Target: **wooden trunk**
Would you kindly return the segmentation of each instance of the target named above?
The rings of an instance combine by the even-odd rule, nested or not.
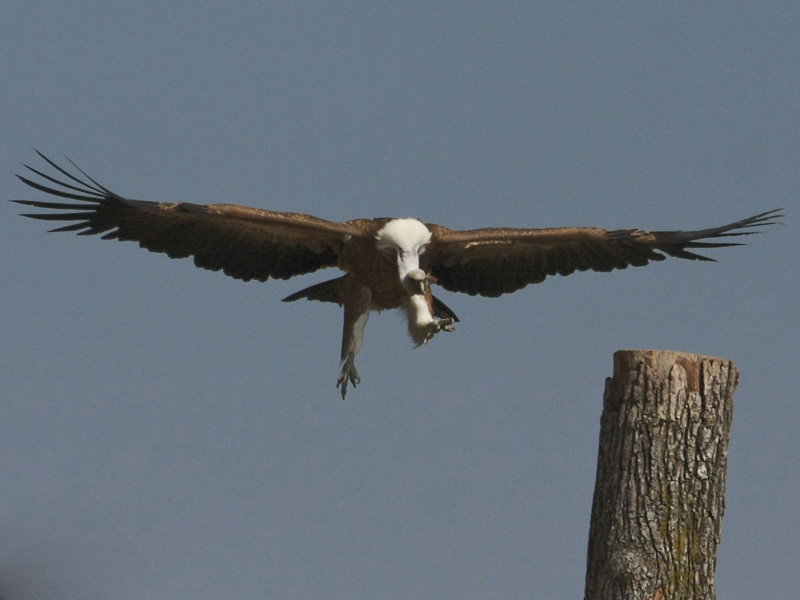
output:
[[[717,549],[725,505],[726,460],[733,407],[733,395],[740,374],[729,360],[666,351],[634,350],[614,354],[614,376],[606,381],[596,480],[591,519],[585,594],[586,600],[716,600],[714,581]]]

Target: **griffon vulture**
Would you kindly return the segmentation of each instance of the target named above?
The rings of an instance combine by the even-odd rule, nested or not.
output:
[[[48,194],[77,202],[15,201],[47,211],[23,216],[49,221],[73,221],[52,231],[73,231],[81,235],[102,234],[102,238],[137,242],[143,248],[175,258],[193,257],[196,266],[243,280],[286,279],[328,267],[338,267],[345,275],[308,287],[283,299],[288,302],[303,299],[334,302],[344,307],[344,327],[341,354],[342,366],[337,382],[344,400],[349,383],[355,386],[361,381],[355,365],[370,311],[401,308],[407,317],[409,334],[417,346],[425,344],[441,331],[452,332],[458,316],[432,294],[433,283],[453,292],[496,297],[542,281],[549,275],[565,275],[588,270],[604,272],[665,260],[665,255],[692,260],[714,260],[692,250],[741,245],[724,239],[756,233],[755,227],[774,224],[781,216],[779,208],[722,226],[694,231],[650,231],[639,229],[606,230],[592,227],[569,227],[538,229],[488,228],[458,231],[412,218],[378,218],[333,222],[305,214],[271,211],[230,204],[159,203],[127,199],[101,185],[72,163],[78,173],[71,173],[37,152],[58,174],[54,176],[24,164],[39,180],[17,175],[26,185]]]

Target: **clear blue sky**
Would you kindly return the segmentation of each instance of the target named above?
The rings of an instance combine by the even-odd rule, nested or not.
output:
[[[797,226],[800,203],[800,11],[795,1],[681,3],[403,2],[4,2],[0,8],[0,102],[3,108],[1,199],[39,198],[14,178],[22,162],[38,164],[33,147],[60,159],[66,154],[100,182],[127,196],[149,200],[224,202],[309,213],[335,220],[381,216],[413,216],[452,227],[587,225],[660,229],[704,228],[785,206],[787,223],[748,240],[750,246],[716,251],[717,264],[672,260],[641,269],[557,278],[496,300],[441,293],[462,319],[457,332],[414,350],[398,314],[372,315],[358,365],[364,382],[342,403],[336,390],[342,314],[334,305],[280,303],[281,298],[331,274],[249,285],[125,244],[46,232],[47,224],[19,218],[19,206],[3,202],[0,223],[0,324],[0,594],[4,599],[449,598],[581,598],[604,378],[611,375],[613,351],[624,348],[660,348],[732,358],[741,370],[729,459],[728,493],[717,580],[720,599],[789,598],[800,584],[798,341],[800,325]]]

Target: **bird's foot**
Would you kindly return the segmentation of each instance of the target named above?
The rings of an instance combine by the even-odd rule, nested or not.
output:
[[[454,324],[456,319],[450,318],[445,318],[443,319],[437,319],[430,322],[427,326],[428,330],[422,343],[425,344],[432,339],[435,335],[441,331],[450,332],[454,332],[455,330]]]
[[[348,383],[352,383],[354,389],[361,381],[361,380],[355,367],[354,360],[354,355],[350,354],[346,359],[337,381],[337,388],[341,387],[341,392],[342,400],[345,400]]]

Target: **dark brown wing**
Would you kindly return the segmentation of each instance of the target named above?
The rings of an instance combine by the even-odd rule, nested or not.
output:
[[[725,247],[743,244],[733,242],[700,241],[753,234],[752,228],[774,224],[782,215],[780,208],[720,227],[696,231],[647,231],[635,229],[617,230],[574,227],[570,228],[528,229],[494,228],[463,231],[455,231],[433,224],[426,225],[433,231],[433,239],[424,258],[432,274],[438,278],[438,283],[450,291],[494,297],[519,290],[529,284],[542,282],[548,275],[568,275],[576,271],[591,270],[605,272],[630,266],[643,266],[652,261],[665,260],[664,254],[685,259],[711,261],[715,260],[695,253],[689,249]]]
[[[154,252],[162,252],[173,258],[193,257],[197,267],[216,271],[221,270],[227,275],[247,281],[254,279],[265,282],[269,277],[283,279],[336,265],[339,251],[346,236],[361,235],[356,223],[337,223],[302,214],[270,211],[228,204],[200,205],[188,203],[157,203],[126,199],[105,188],[72,163],[80,175],[70,173],[40,153],[41,157],[64,177],[55,177],[25,165],[39,180],[18,176],[26,184],[38,190],[77,203],[16,200],[21,204],[54,211],[23,215],[31,218],[52,221],[76,221],[51,231],[74,231],[81,235],[103,234],[101,238],[138,242],[140,246]]]

